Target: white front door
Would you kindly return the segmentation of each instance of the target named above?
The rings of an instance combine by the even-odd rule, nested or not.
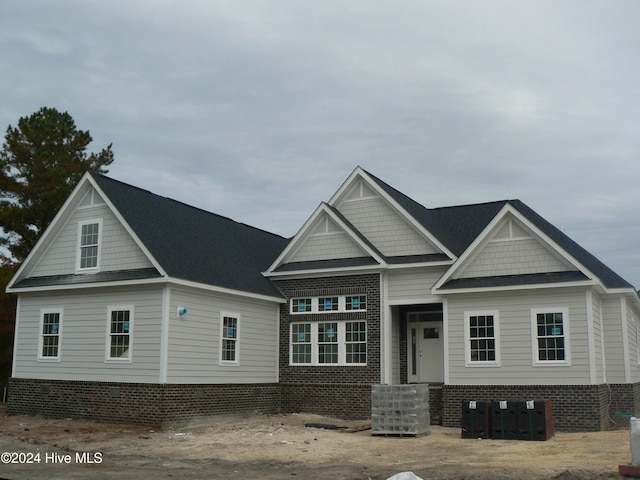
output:
[[[409,322],[407,331],[408,337],[408,379],[410,383],[440,383],[444,382],[444,346],[442,334],[442,321],[423,321],[421,322]]]

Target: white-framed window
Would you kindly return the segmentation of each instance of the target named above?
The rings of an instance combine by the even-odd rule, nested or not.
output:
[[[236,313],[225,312],[221,312],[220,359],[220,365],[239,365],[239,337],[240,315]]]
[[[367,360],[366,348],[367,344],[366,331],[366,321],[347,321],[345,324],[346,364],[366,364]]]
[[[366,295],[351,295],[345,297],[345,309],[348,311],[353,311],[366,310]]]
[[[40,312],[40,331],[38,359],[44,361],[60,361],[60,355],[63,312],[63,308],[43,308]]]
[[[339,298],[341,297],[335,296],[329,297],[322,297],[318,298],[318,312],[334,312],[339,311]]]
[[[107,321],[107,334],[106,357],[107,362],[132,362],[132,343],[134,316],[134,307],[129,305],[127,306],[113,306],[108,308]]]
[[[367,311],[367,299],[366,295],[359,295],[336,295],[316,297],[292,298],[290,302],[290,314],[317,313],[331,313],[342,312]]]
[[[531,315],[532,319],[533,361],[534,365],[553,365],[557,364],[566,365],[570,363],[569,317],[567,308],[543,308],[539,309],[531,309]]]
[[[290,364],[311,364],[313,359],[312,352],[311,323],[295,323],[291,325],[291,351]]]
[[[465,319],[465,366],[500,366],[499,311],[470,311],[464,313]]]
[[[100,266],[101,241],[102,231],[102,219],[94,219],[80,222],[78,228],[78,240],[77,271],[92,271],[99,270]]]
[[[345,321],[317,322],[296,322],[290,324],[290,365],[366,365],[367,359],[367,326],[365,320],[347,320]]]
[[[312,312],[312,298],[298,298],[296,299],[292,299],[291,302],[292,313],[307,313]]]

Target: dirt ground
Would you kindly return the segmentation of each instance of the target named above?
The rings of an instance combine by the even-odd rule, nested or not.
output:
[[[593,433],[559,433],[545,442],[461,439],[459,429],[434,427],[430,435],[414,438],[374,436],[363,422],[347,422],[313,415],[297,414],[272,416],[216,417],[205,423],[178,430],[158,430],[137,426],[107,424],[81,420],[43,418],[36,416],[7,416],[0,410],[0,452],[15,452],[8,457],[5,453],[0,464],[0,479],[118,479],[125,478],[148,479],[307,479],[384,480],[400,472],[411,471],[423,479],[472,480],[601,479],[620,478],[617,473],[618,465],[630,463],[629,433],[625,430]],[[309,423],[333,425],[349,428],[329,429],[304,427]]]

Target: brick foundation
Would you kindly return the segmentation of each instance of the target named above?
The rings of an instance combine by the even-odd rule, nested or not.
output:
[[[9,384],[8,415],[38,414],[55,418],[84,418],[101,421],[137,424],[162,427],[182,425],[199,421],[213,415],[262,413],[267,414],[280,413],[280,386],[276,384],[238,384],[214,385],[164,384],[69,381],[11,378]]]
[[[443,425],[450,427],[459,427],[461,419],[461,402],[469,400],[486,401],[512,400],[516,401],[533,400],[551,400],[556,431],[574,432],[595,431],[607,430],[616,426],[609,417],[608,405],[609,401],[609,388],[605,385],[600,385],[518,386],[501,386],[497,385],[483,386],[479,385],[471,386],[459,386],[443,385]]]
[[[288,383],[290,384],[281,384],[282,413],[311,413],[344,419],[369,419],[371,415],[371,384],[336,383],[316,384]]]

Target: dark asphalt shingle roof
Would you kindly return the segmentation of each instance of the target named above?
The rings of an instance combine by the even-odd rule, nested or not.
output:
[[[458,257],[464,252],[505,205],[509,204],[516,209],[526,218],[602,281],[607,288],[633,288],[633,286],[557,228],[543,218],[520,200],[507,200],[485,203],[428,209],[371,174],[366,173],[393,199],[426,229],[430,232],[448,249]]]
[[[264,295],[281,297],[279,290],[260,273],[270,266],[287,244],[289,240],[282,237],[185,204],[124,183],[96,173],[92,177],[148,250],[170,277],[210,285]]]

